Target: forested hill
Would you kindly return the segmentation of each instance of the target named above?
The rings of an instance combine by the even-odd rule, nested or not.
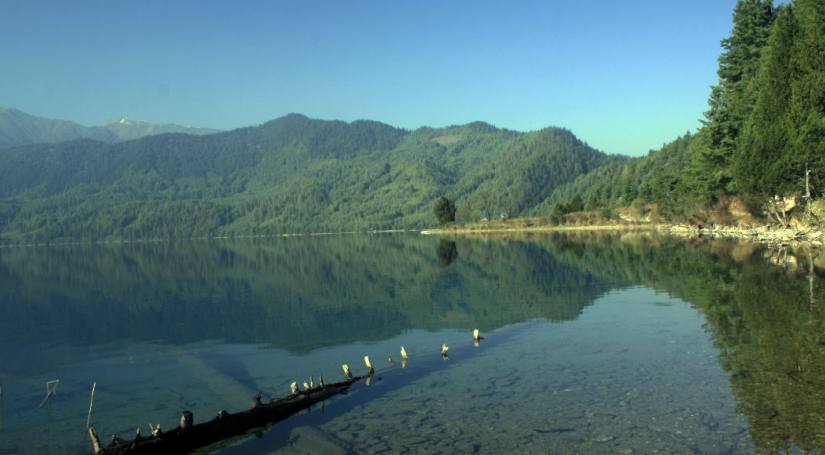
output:
[[[258,126],[200,137],[183,134],[166,134],[115,144],[83,139],[54,145],[36,145],[0,150],[0,239],[3,243],[97,239],[135,239],[425,227],[435,224],[433,202],[442,194],[457,200],[460,218],[468,219],[525,213],[546,199],[555,188],[599,166],[625,160],[593,150],[567,130],[552,128],[526,133],[503,130],[481,122],[438,129],[426,128],[408,131],[371,121],[321,121],[294,114]]]
[[[107,142],[116,142],[134,139],[151,135],[176,132],[198,135],[211,134],[218,130],[190,127],[172,124],[159,124],[122,118],[115,119],[102,125],[87,127],[71,121],[45,118],[31,115],[16,109],[0,107],[0,148],[41,143],[56,143],[78,139],[92,139]]]

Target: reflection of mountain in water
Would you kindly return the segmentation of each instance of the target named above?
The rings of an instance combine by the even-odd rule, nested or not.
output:
[[[630,281],[668,292],[690,303],[705,315],[708,330],[716,341],[724,369],[730,374],[732,390],[739,404],[739,411],[748,417],[751,435],[759,453],[787,453],[795,447],[806,453],[822,453],[825,449],[825,347],[825,291],[822,260],[806,254],[782,262],[792,267],[781,267],[771,263],[784,256],[754,245],[719,241],[689,243],[673,239],[636,237],[630,241],[619,241],[615,238],[576,240],[569,237],[557,237],[545,243],[562,263],[574,265],[608,281]]]
[[[475,328],[486,330],[531,318],[571,319],[612,285],[572,267],[559,264],[550,252],[531,244],[496,241],[482,245],[471,242],[443,246],[440,257],[438,240],[413,236],[348,236],[278,239],[258,241],[195,242],[15,249],[0,250],[0,341],[12,345],[47,344],[92,345],[125,339],[179,343],[218,338],[229,342],[266,343],[295,351],[354,341],[386,339],[409,329]]]

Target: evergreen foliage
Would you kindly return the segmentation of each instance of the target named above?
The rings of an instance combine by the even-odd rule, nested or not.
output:
[[[609,164],[598,168],[558,188],[541,204],[532,210],[532,214],[539,215],[551,213],[562,214],[582,209],[582,201],[588,201],[583,208],[590,210],[601,208],[615,208],[639,203],[644,204],[656,203],[665,214],[676,215],[682,212],[684,207],[689,206],[695,197],[686,188],[684,169],[688,167],[690,160],[690,148],[695,140],[695,135],[687,134],[657,151],[652,151],[646,156]]]
[[[768,38],[773,17],[773,9],[771,0],[740,0],[734,10],[732,35],[722,41],[723,52],[719,59],[719,84],[712,88],[709,103],[709,109],[705,115],[705,130],[693,164],[697,168],[696,173],[701,179],[702,190],[711,196],[731,191],[732,178],[730,164],[738,143],[741,131],[752,110],[755,98],[754,82],[759,66],[760,57]]]
[[[788,172],[780,166],[770,165],[776,161],[776,154],[788,147],[790,139],[789,134],[792,130],[790,116],[791,88],[788,81],[792,79],[792,65],[794,36],[797,33],[795,19],[790,8],[784,8],[779,11],[763,60],[763,64],[756,84],[758,95],[750,121],[745,129],[741,143],[735,157],[734,173],[739,191],[747,193],[769,193],[780,190],[775,183],[781,181]]]
[[[438,221],[442,226],[455,221],[456,207],[454,203],[444,196],[440,196],[436,202],[434,211]]]

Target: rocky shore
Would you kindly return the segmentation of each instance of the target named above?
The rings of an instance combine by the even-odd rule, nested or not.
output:
[[[755,241],[768,244],[793,246],[805,244],[816,247],[822,247],[825,243],[825,234],[822,230],[806,227],[796,227],[784,228],[772,226],[747,227],[723,226],[702,227],[687,225],[663,225],[659,229],[678,236],[693,237],[705,236],[713,238],[728,238]]]
[[[583,231],[638,231],[653,230],[672,235],[689,238],[700,237],[737,239],[747,241],[751,241],[778,246],[807,246],[819,248],[825,246],[825,230],[799,225],[787,228],[769,225],[743,227],[727,225],[699,226],[695,225],[642,222],[630,222],[611,224],[568,224],[555,225],[528,223],[523,219],[514,219],[503,222],[484,224],[459,225],[438,229],[421,230],[421,233],[427,235],[477,235],[531,232],[535,233],[548,232]]]

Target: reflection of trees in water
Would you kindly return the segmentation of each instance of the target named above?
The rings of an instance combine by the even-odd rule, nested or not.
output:
[[[455,241],[448,240],[444,239],[440,239],[438,244],[437,251],[437,255],[439,262],[442,266],[448,266],[458,258],[458,253],[456,243]]]
[[[173,342],[222,339],[232,342],[265,343],[295,351],[359,340],[385,339],[412,328],[432,329],[451,328],[491,330],[502,325],[533,318],[566,319],[576,317],[583,307],[612,286],[602,282],[589,287],[575,285],[587,281],[575,267],[559,265],[548,251],[530,244],[510,244],[494,241],[481,248],[468,248],[461,261],[454,261],[459,247],[454,244],[444,248],[453,262],[448,268],[442,267],[437,239],[414,236],[341,236],[246,241],[153,243],[113,246],[81,246],[4,250],[0,259],[0,313],[7,317],[0,318],[0,341],[29,347],[41,342],[75,345],[95,344],[124,339]],[[536,270],[541,270],[542,279],[536,279]]]
[[[792,252],[727,242],[685,242],[680,240],[655,238],[631,243],[607,240],[569,245],[571,241],[555,242],[553,247],[563,261],[591,271],[598,276],[615,280],[626,279],[668,292],[687,301],[703,313],[718,348],[724,369],[730,374],[731,387],[741,412],[747,417],[755,447],[761,453],[778,453],[790,451],[794,447],[817,454],[825,450],[825,347],[825,292],[816,286],[822,269],[816,268],[813,253],[794,256]]]

